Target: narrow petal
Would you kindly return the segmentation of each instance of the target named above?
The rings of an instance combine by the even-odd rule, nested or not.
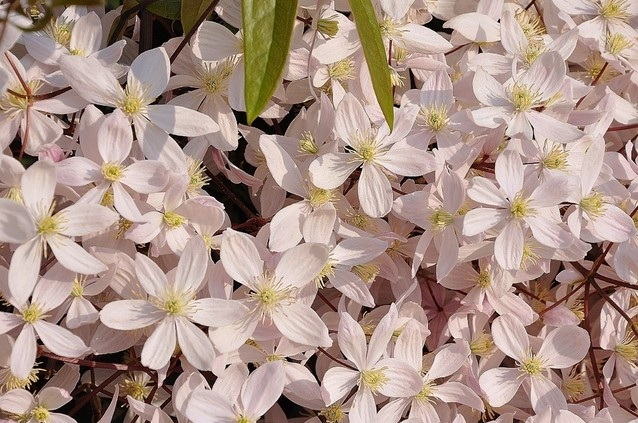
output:
[[[205,276],[209,260],[209,252],[201,237],[193,237],[186,245],[183,251],[175,271],[173,285],[177,292],[187,292],[185,291],[197,292]]]
[[[376,162],[391,172],[403,176],[422,176],[435,170],[437,166],[436,158],[431,154],[425,151],[410,146],[404,141],[399,141],[393,145],[387,153],[377,158]]]
[[[463,235],[472,236],[479,234],[493,227],[505,219],[510,211],[502,209],[478,208],[469,211],[465,216],[463,226]]]
[[[338,336],[339,347],[344,355],[346,357],[354,363],[358,369],[365,369],[366,348],[367,350],[365,333],[359,324],[347,313],[340,313],[340,318]]]
[[[182,318],[176,318],[175,320],[178,344],[189,363],[199,370],[212,370],[215,358],[215,356],[211,342],[204,332],[203,332],[193,324]]]
[[[502,352],[520,362],[524,361],[530,349],[529,339],[524,327],[517,319],[509,315],[505,315],[495,319],[492,325],[492,335],[495,344]]]
[[[147,116],[150,121],[166,132],[180,136],[185,136],[192,137],[204,135],[219,131],[219,125],[208,116],[194,110],[189,109],[185,107],[166,104],[160,105],[151,105],[147,107]]]
[[[11,372],[16,377],[26,379],[29,375],[35,363],[37,352],[37,346],[34,329],[32,325],[26,324],[16,339],[11,352],[10,362]]]
[[[48,236],[47,239],[48,244],[61,265],[70,270],[79,273],[88,275],[95,274],[108,270],[107,266],[99,260],[87,252],[84,248],[67,238],[62,236]]]
[[[318,157],[310,165],[309,170],[312,182],[315,186],[326,189],[334,189],[341,185],[348,177],[351,173],[361,165],[362,161],[354,160],[355,156],[350,153],[328,153]]]
[[[135,257],[135,273],[140,283],[147,293],[155,297],[160,297],[165,291],[168,285],[168,281],[164,273],[155,262],[153,262],[150,258],[139,253],[137,253]]]
[[[392,188],[387,176],[383,172],[380,168],[373,164],[367,164],[362,167],[361,175],[359,181],[358,190],[359,198],[363,211],[371,217],[382,217],[389,213],[392,207],[393,199]]]
[[[248,314],[249,309],[238,301],[213,298],[203,298],[192,301],[192,305],[196,310],[189,315],[189,318],[199,324],[211,327],[219,327],[233,324]]]
[[[59,233],[69,236],[82,236],[96,233],[104,230],[118,221],[119,217],[117,213],[103,206],[94,204],[74,204],[59,212],[54,216],[66,223],[59,228]]]
[[[54,192],[56,184],[56,167],[51,161],[37,161],[24,172],[21,181],[21,189],[24,205],[30,210],[39,212],[46,211],[53,201]]]
[[[59,59],[59,66],[67,80],[76,93],[91,103],[101,105],[114,107],[115,103],[115,99],[123,96],[124,93],[119,83],[113,74],[109,71],[96,59],[91,57],[87,58],[77,56],[65,55]]]
[[[515,219],[511,219],[506,225],[496,239],[494,247],[494,254],[499,264],[506,270],[517,270],[520,266],[523,255],[524,239],[523,232],[519,221]]]
[[[42,240],[37,237],[22,245],[15,250],[10,263],[8,275],[8,283],[10,293],[13,298],[16,305],[25,305],[33,290],[37,281],[43,253],[42,248]]]
[[[252,373],[251,373],[243,387],[241,394],[241,401],[247,413],[255,417],[261,416],[267,412],[275,403],[279,398],[283,392],[284,386],[286,383],[286,375],[283,362],[278,361],[267,362],[259,367]]]
[[[328,330],[325,324],[314,311],[309,306],[299,303],[294,303],[281,308],[281,312],[276,312],[272,314],[273,322],[284,336],[294,342],[304,345],[328,347],[333,343],[328,334]]]
[[[518,192],[522,189],[523,185],[524,169],[522,160],[520,156],[517,152],[510,150],[505,150],[497,158],[495,166],[496,178],[502,188],[508,196],[511,202]]]
[[[177,344],[175,324],[172,318],[164,318],[157,326],[152,334],[147,339],[142,350],[141,359],[142,364],[152,369],[159,369],[168,364]]]
[[[293,159],[290,156],[281,146],[277,141],[277,136],[271,135],[262,135],[259,140],[259,146],[266,160],[270,172],[277,184],[287,191],[303,198],[306,198],[308,194],[300,171]]]
[[[227,229],[224,233],[222,240],[222,245],[220,253],[220,257],[225,270],[232,278],[245,285],[249,286],[254,286],[254,279],[262,275],[263,271],[263,262],[255,245],[249,236],[231,229]]]
[[[120,301],[114,301],[105,305],[100,314],[100,320],[109,328],[120,330],[131,330],[143,328],[151,325],[159,321],[166,316],[166,312],[159,309],[147,301],[143,300],[124,300]]]
[[[81,338],[66,329],[48,322],[41,320],[34,323],[34,328],[43,344],[55,354],[67,357],[80,357],[89,350]]]

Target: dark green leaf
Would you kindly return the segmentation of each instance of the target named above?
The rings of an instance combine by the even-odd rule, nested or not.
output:
[[[206,10],[211,4],[214,0],[182,0],[181,5],[181,18],[184,35],[188,33],[196,23],[198,19]]]
[[[250,123],[260,114],[273,94],[280,81],[288,54],[297,8],[297,0],[242,0],[242,8],[244,47],[245,75],[245,96],[247,119]]]
[[[159,0],[146,7],[148,11],[158,16],[166,18],[172,20],[178,20],[180,17],[180,10],[181,4],[180,0]]]
[[[387,56],[376,15],[370,0],[349,0],[360,40],[371,78],[372,85],[378,102],[390,128],[393,129],[393,93],[390,70],[387,61]]]

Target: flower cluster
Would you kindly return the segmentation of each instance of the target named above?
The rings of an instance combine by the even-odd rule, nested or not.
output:
[[[318,423],[517,422],[612,423],[638,420],[638,0],[372,0],[393,85],[394,123],[388,125],[377,99],[356,23],[346,1],[300,0],[286,65],[276,91],[253,126],[246,125],[244,41],[239,0],[213,1],[215,18],[160,46],[149,45],[126,11],[83,6],[55,7],[53,18],[38,31],[22,32],[21,1],[0,4],[0,351],[0,420],[27,423],[94,421],[226,423],[289,422]],[[124,39],[113,42],[115,25],[131,26]],[[28,6],[37,21],[38,5]]]

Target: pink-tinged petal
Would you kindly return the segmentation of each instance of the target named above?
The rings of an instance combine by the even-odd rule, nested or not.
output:
[[[85,55],[87,56],[99,50],[101,45],[102,37],[102,24],[100,19],[95,12],[90,12],[75,21],[71,35],[69,45],[70,49],[78,51],[80,55]]]
[[[174,281],[173,286],[177,292],[197,292],[205,276],[209,260],[209,252],[201,237],[193,237],[186,245],[179,260],[174,276]]]
[[[297,245],[303,237],[302,232],[302,226],[304,219],[311,210],[309,204],[304,201],[291,204],[283,208],[273,216],[270,226],[269,246],[272,251],[277,252],[285,251]]]
[[[26,414],[32,410],[36,405],[35,399],[31,393],[23,389],[13,389],[0,396],[0,408],[5,411],[11,413],[18,415]],[[17,374],[13,373],[16,377]]]
[[[21,316],[16,314],[4,312],[0,312],[0,333],[5,334],[11,330],[25,323]]]
[[[203,299],[193,300],[191,304],[195,308],[194,312],[190,313],[188,317],[195,322],[202,325],[212,327],[219,327],[233,324],[248,314],[249,309],[238,301],[213,298],[201,298]]]
[[[362,281],[360,277],[348,271],[337,269],[333,269],[333,275],[329,279],[332,286],[357,303],[367,307],[374,307],[374,299],[372,296],[366,283]]]
[[[119,214],[103,206],[94,204],[74,204],[54,215],[66,224],[60,224],[59,233],[69,236],[82,236],[96,233],[106,229],[119,220]]]
[[[602,238],[611,242],[625,242],[637,232],[631,217],[621,209],[611,204],[604,204],[605,210],[603,215],[595,217],[592,222],[597,234],[601,236]]]
[[[124,175],[119,182],[129,187],[134,191],[143,194],[147,194],[157,192],[164,189],[169,180],[168,173],[165,165],[158,161],[150,160],[144,160],[133,163],[126,168]]]
[[[179,346],[189,363],[199,370],[207,371],[212,370],[215,358],[213,347],[208,337],[197,327],[194,324],[183,318],[175,318],[175,322],[178,342]]]
[[[374,396],[370,390],[365,388],[361,388],[357,392],[354,397],[350,411],[348,415],[350,423],[377,423],[377,411]]]
[[[562,249],[567,247],[572,244],[574,239],[572,234],[564,229],[556,223],[542,216],[536,215],[526,217],[525,220],[529,225],[536,240],[537,240],[542,244],[549,247]]]
[[[510,150],[505,150],[498,157],[495,164],[496,179],[501,187],[507,195],[510,201],[513,201],[517,193],[521,190],[523,185],[524,169],[521,157],[517,152]]]
[[[260,366],[249,376],[244,385],[241,394],[241,401],[247,414],[256,417],[261,416],[267,412],[277,401],[283,392],[284,386],[286,382],[286,376],[283,362],[278,360],[264,363]]]
[[[587,353],[590,343],[590,338],[586,330],[576,326],[564,326],[554,330],[547,335],[537,355],[544,360],[544,366],[548,368],[554,368],[561,369],[570,367],[581,361]]]
[[[597,4],[589,0],[554,0],[554,4],[561,10],[571,15],[596,15],[600,12]]]
[[[336,133],[343,141],[352,146],[357,147],[351,143],[358,133],[360,136],[370,130],[370,121],[360,101],[352,94],[348,92],[339,104],[335,116],[334,124]]]
[[[77,56],[65,55],[59,59],[59,66],[67,80],[76,93],[91,103],[101,105],[113,107],[117,98],[123,97],[124,92],[114,75],[108,70],[96,59],[91,57],[87,58]]]
[[[342,312],[340,315],[338,338],[339,347],[344,356],[353,362],[358,369],[365,369],[366,357],[366,338],[362,328],[348,313]]]
[[[155,297],[159,297],[164,293],[168,286],[168,281],[164,273],[155,262],[153,262],[150,258],[139,253],[137,253],[135,257],[135,273],[140,283],[147,293]]]
[[[436,274],[437,280],[440,280],[449,274],[449,273],[458,262],[459,248],[459,242],[456,235],[455,229],[451,226],[448,226],[442,231],[441,242],[439,249],[439,258],[436,265]]]
[[[533,92],[537,92],[540,96],[539,101],[544,101],[556,94],[562,86],[565,78],[566,69],[565,62],[561,56],[555,52],[547,52],[541,54],[532,64],[528,70],[521,75],[517,82],[530,88]]]
[[[37,352],[37,346],[34,329],[32,325],[26,324],[16,339],[11,353],[10,362],[11,373],[16,377],[26,379],[29,375],[35,363]]]
[[[453,86],[451,80],[444,67],[445,66],[439,66],[435,70],[424,83],[420,91],[420,104],[424,106],[435,106],[439,107],[452,105],[454,101],[453,92]]]
[[[66,329],[43,320],[39,320],[33,324],[34,328],[43,344],[55,354],[67,357],[80,357],[89,350],[81,338]]]
[[[516,135],[519,135],[526,138],[526,139],[531,140],[534,134],[532,127],[528,118],[528,113],[520,111],[522,112],[516,112],[512,115],[511,120],[509,120],[505,135],[512,137]]]
[[[520,321],[524,325],[532,324],[536,320],[538,316],[529,305],[526,301],[511,292],[507,292],[499,297],[495,297],[488,289],[486,293],[489,303],[499,315],[511,315]]]
[[[388,246],[387,242],[379,239],[367,237],[354,237],[342,240],[332,251],[330,255],[337,263],[346,266],[353,266],[357,264],[365,263],[370,261],[377,257],[384,252]]]
[[[499,41],[501,32],[499,23],[490,17],[482,13],[474,12],[464,13],[458,15],[444,23],[443,28],[452,28],[460,33],[464,37],[474,42],[492,42]]]
[[[423,386],[423,381],[418,371],[408,364],[395,358],[387,358],[379,361],[374,368],[381,370],[387,379],[386,383],[379,387],[379,392],[384,395],[390,397],[407,397],[415,395],[419,393]]]
[[[159,321],[165,317],[166,313],[147,301],[143,300],[124,300],[120,301],[114,301],[105,305],[100,314],[100,319],[104,325],[110,328],[120,330],[131,330],[143,328],[151,325]]]
[[[539,413],[548,408],[551,408],[555,410],[566,409],[567,407],[567,402],[563,393],[553,382],[542,375],[529,378],[530,384],[530,400],[533,408],[536,413]]]
[[[290,156],[281,146],[277,140],[278,136],[270,135],[262,135],[259,140],[259,146],[265,158],[270,172],[277,184],[287,191],[305,199],[308,195],[307,190],[302,175],[293,159]]]
[[[532,207],[549,207],[557,205],[566,200],[571,195],[579,190],[578,179],[571,177],[550,177],[535,188],[529,198],[531,208]]]
[[[99,313],[93,304],[84,297],[78,297],[72,299],[69,309],[67,313],[66,324],[69,329],[75,329],[81,326],[93,323],[99,320]]]
[[[330,205],[325,205],[319,209],[311,212],[305,219],[302,225],[302,234],[306,242],[316,242],[328,245],[334,230],[337,215],[334,206]],[[271,240],[272,238],[272,222],[271,220]]]
[[[398,46],[411,52],[428,54],[437,53],[443,53],[452,49],[452,44],[436,32],[424,26],[410,23],[401,26],[401,35],[391,38]]]
[[[41,62],[47,65],[55,65],[62,54],[68,53],[64,47],[59,44],[52,38],[39,32],[25,32],[22,37],[22,41],[26,48],[28,53],[39,62]]]
[[[108,423],[112,422],[113,417],[117,404],[119,396],[119,386],[117,383],[114,387],[113,396],[107,408],[102,416],[96,423]]]
[[[503,85],[481,68],[478,68],[473,79],[473,87],[474,93],[478,100],[485,105],[496,107],[503,107],[507,108],[511,106],[508,95]]]
[[[235,280],[249,287],[255,287],[255,279],[259,277],[263,274],[264,264],[254,243],[248,235],[235,231],[229,228],[224,233],[222,239],[222,245],[220,253],[220,258],[227,273]]]
[[[471,180],[470,185],[467,191],[467,195],[473,200],[480,203],[502,208],[510,208],[510,203],[505,198],[504,193],[496,187],[494,183],[486,178],[482,177],[476,177]]]
[[[472,121],[481,127],[490,128],[496,128],[511,120],[511,109],[505,106],[491,107],[489,106],[470,111]]]
[[[227,353],[236,350],[243,345],[248,338],[252,336],[259,321],[260,317],[258,313],[251,313],[244,318],[232,324],[213,330],[209,330],[209,336],[213,344],[218,351],[222,353]]]
[[[467,344],[457,343],[459,344],[451,344],[442,348],[436,355],[432,366],[427,374],[427,379],[432,380],[449,376],[456,372],[463,364],[468,356],[471,354]]]
[[[67,238],[62,236],[47,236],[46,241],[60,264],[69,270],[86,275],[96,274],[108,270],[107,266],[99,260],[87,252],[84,248]]]
[[[219,125],[220,130],[212,133],[206,136],[212,146],[223,151],[232,151],[237,149],[238,145],[238,130],[236,118],[231,108],[223,98],[219,96],[207,97],[199,111],[209,116]]]
[[[365,213],[372,217],[382,217],[389,213],[392,207],[393,199],[392,188],[387,176],[381,169],[374,164],[365,164],[362,168],[361,174],[358,185],[358,190],[359,200],[362,208]]]
[[[58,264],[54,264],[51,269],[46,272],[45,276],[43,276],[35,287],[31,301],[31,303],[37,303],[44,311],[52,310],[62,304],[71,295],[73,287],[73,280],[75,275]]]
[[[311,163],[309,169],[312,182],[315,186],[326,189],[334,189],[341,185],[351,174],[355,170],[362,164],[362,160],[357,160],[355,155],[348,153],[328,153],[320,156]]]
[[[376,327],[370,339],[368,346],[368,350],[366,358],[366,365],[363,369],[373,365],[378,362],[385,352],[396,328],[398,317],[398,312],[395,304],[392,303],[387,313],[380,321]]]
[[[322,397],[326,405],[330,405],[342,398],[356,385],[360,375],[358,371],[349,369],[342,367],[331,367],[325,374],[322,381],[322,385],[321,389],[322,393]]]
[[[49,410],[55,410],[70,402],[73,398],[67,390],[59,388],[55,386],[47,386],[41,390],[38,394],[39,403],[43,406]]]
[[[524,327],[519,320],[509,315],[504,315],[495,319],[492,325],[492,335],[495,344],[502,352],[520,362],[525,360],[530,349],[529,339]]]
[[[451,382],[449,381],[436,387],[432,395],[447,403],[451,403],[456,402],[471,407],[476,410],[483,412],[485,408],[482,400],[471,388],[459,382]]]
[[[508,368],[499,368],[501,367],[488,370],[481,375],[479,379],[480,387],[484,391],[488,401],[492,407],[500,407],[508,403],[514,396],[525,378],[520,377],[521,373],[518,369]]]
[[[195,56],[205,61],[217,61],[241,53],[241,41],[228,29],[224,26],[218,23],[209,21],[205,21],[200,26],[194,38],[192,45],[192,49]]]
[[[113,197],[113,203],[114,207],[121,216],[132,222],[144,222],[145,220],[131,196],[120,183],[112,183]]]
[[[25,153],[32,155],[38,155],[41,151],[41,147],[52,142],[56,142],[62,134],[62,129],[56,122],[39,112],[34,108],[29,108],[27,112],[29,117],[28,116],[29,127],[28,142],[25,146]],[[21,128],[21,135],[23,139],[27,136],[24,131],[26,127],[26,120]]]
[[[142,364],[152,369],[159,369],[168,364],[177,344],[175,321],[171,318],[164,318],[157,326],[152,334],[147,339],[142,350],[141,359]]]
[[[137,117],[133,119],[137,138],[144,155],[147,159],[161,161],[167,168],[186,175],[187,171],[186,159],[182,150],[174,139],[165,131],[158,126],[143,117]]]
[[[275,270],[276,280],[281,280],[284,284],[298,287],[302,287],[314,279],[321,271],[327,262],[329,252],[326,245],[315,243],[306,243],[294,247],[284,252]]]
[[[168,83],[170,72],[170,63],[168,55],[163,47],[159,47],[151,50],[146,51],[137,56],[131,65],[128,75],[127,81],[127,85],[132,85],[141,84],[146,90],[145,94],[151,99],[159,97],[164,91]]]
[[[394,358],[395,358],[411,366],[415,370],[420,371],[422,367],[423,352],[423,337],[419,327],[415,320],[410,319],[402,330],[395,343],[394,354]]]
[[[98,130],[98,140],[97,144],[98,150],[103,160],[108,163],[110,162],[119,163],[124,161],[129,155],[132,145],[133,139],[133,135],[130,122],[121,110],[117,109],[105,118],[103,123]]]
[[[194,423],[208,423],[212,421],[223,423],[236,423],[237,418],[232,405],[220,394],[214,391],[203,389],[197,389],[192,392],[187,399],[182,409],[187,418]]]
[[[0,242],[21,244],[26,243],[29,239],[33,238],[36,232],[36,228],[27,209],[21,205],[12,200],[0,198]]]
[[[502,209],[478,208],[469,211],[465,216],[463,224],[463,235],[468,236],[473,236],[481,233],[493,227],[505,219],[510,214],[509,210]]]
[[[494,248],[494,255],[500,266],[507,270],[515,270],[519,268],[523,257],[524,237],[520,222],[515,219],[511,219],[505,226],[501,232],[496,238]]]
[[[77,156],[68,158],[57,163],[57,181],[62,184],[70,186],[83,186],[103,179],[100,168],[96,163],[84,157]]]
[[[455,172],[443,172],[441,176],[441,191],[443,194],[443,205],[444,209],[454,214],[463,204],[465,200],[466,191],[463,179]]]
[[[24,172],[21,181],[21,191],[24,204],[29,210],[41,212],[47,211],[53,200],[54,192],[56,184],[56,167],[51,161],[37,161]]]
[[[564,143],[575,141],[581,139],[585,134],[574,126],[556,119],[546,114],[531,110],[525,113],[526,117],[534,128],[535,137],[539,139],[545,138],[557,141],[557,142]]]
[[[10,294],[13,298],[14,305],[19,306],[25,304],[30,296],[37,281],[43,253],[43,245],[40,237],[36,237],[16,249],[13,254],[10,264],[8,274],[8,282]]]
[[[281,309],[272,313],[272,319],[274,324],[285,337],[294,342],[304,345],[326,347],[331,346],[332,341],[328,334],[328,330],[325,324],[314,311],[309,306],[299,303],[294,303],[281,307]]]
[[[403,176],[422,176],[435,170],[437,166],[436,158],[431,154],[425,151],[410,146],[404,141],[399,141],[393,145],[387,153],[375,158],[375,162],[384,167],[391,172]]]
[[[208,116],[196,111],[184,107],[166,104],[160,105],[149,105],[147,108],[147,116],[150,121],[166,132],[180,136],[185,136],[192,137],[204,135],[219,131],[219,125]]]
[[[509,10],[504,10],[501,17],[500,34],[501,34],[500,41],[506,51],[511,55],[519,55],[527,50],[527,47],[529,43],[520,25],[515,18],[513,12]]]

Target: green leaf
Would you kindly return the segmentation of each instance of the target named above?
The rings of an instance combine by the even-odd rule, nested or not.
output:
[[[186,35],[193,27],[196,24],[198,19],[206,10],[212,3],[215,0],[181,0],[181,16],[183,31]]]
[[[176,20],[180,19],[180,14],[181,0],[159,0],[146,7],[148,11],[158,16],[166,18],[172,20]]]
[[[378,102],[390,129],[393,129],[394,118],[393,114],[394,108],[393,91],[391,79],[390,69],[387,62],[387,56],[376,15],[370,0],[349,0],[360,40],[371,78],[372,85]]]
[[[288,54],[290,45],[291,37],[297,10],[297,0],[242,0],[243,37],[245,70],[245,100],[248,124],[252,122],[262,111],[273,94],[281,78]]]

